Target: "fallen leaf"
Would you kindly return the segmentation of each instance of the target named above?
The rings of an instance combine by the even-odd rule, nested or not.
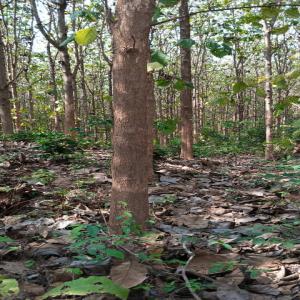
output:
[[[195,229],[204,229],[208,227],[210,221],[203,219],[203,216],[202,216],[190,214],[187,215],[183,215],[179,217],[174,218],[174,222],[178,225],[180,226],[184,225],[190,228]]]
[[[146,267],[135,260],[129,260],[131,261],[126,261],[117,266],[112,267],[110,275],[112,280],[123,287],[127,288],[131,288],[140,284],[143,282],[147,279],[147,269]]]
[[[215,254],[211,252],[202,250],[198,250],[195,257],[192,259],[187,268],[188,271],[192,271],[197,273],[206,275],[211,274],[215,274],[224,272],[225,271],[221,268],[221,264],[223,264],[226,269],[227,262],[228,263],[233,261],[233,257],[232,257],[228,255]],[[214,271],[213,272],[212,267],[216,266],[216,264],[220,264],[220,271]]]

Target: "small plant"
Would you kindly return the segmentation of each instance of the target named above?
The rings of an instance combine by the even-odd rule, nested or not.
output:
[[[70,136],[59,133],[49,133],[41,136],[36,140],[39,149],[44,151],[46,157],[54,159],[67,159],[71,158],[77,152],[82,150],[79,141]]]
[[[227,250],[231,250],[233,249],[231,245],[222,240],[218,239],[220,240],[210,240],[208,243],[209,246],[214,246],[218,248],[223,248]]]
[[[237,265],[238,264],[237,261],[228,261],[226,262],[218,262],[212,265],[209,269],[209,274],[223,273],[224,272],[232,271]]]
[[[37,184],[35,183],[40,183],[44,185],[50,184],[51,182],[55,180],[56,176],[54,172],[46,169],[38,169],[32,173],[30,177],[29,177],[24,178],[30,183]]]

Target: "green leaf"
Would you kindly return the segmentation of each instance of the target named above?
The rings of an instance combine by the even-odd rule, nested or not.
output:
[[[166,7],[170,7],[174,6],[179,3],[180,0],[160,0],[159,3],[164,6]]]
[[[233,248],[230,244],[224,243],[222,243],[223,248],[227,249],[228,250],[232,250]]]
[[[104,252],[109,256],[114,257],[118,259],[122,260],[126,257],[125,256],[123,252],[115,249],[106,249]]]
[[[75,40],[79,45],[84,46],[88,45],[97,39],[97,32],[96,27],[91,27],[89,28],[81,29],[75,33]]]
[[[67,46],[70,42],[74,41],[75,37],[75,34],[73,34],[69,36],[61,43],[60,43],[59,47],[63,47],[62,48]]]
[[[234,83],[232,87],[234,95],[235,94],[236,94],[247,89],[248,87],[248,86],[245,82],[242,81]]]
[[[188,49],[193,48],[191,47],[197,43],[192,39],[182,39],[176,44],[179,46],[183,48]]]
[[[169,87],[170,86],[172,82],[169,80],[167,80],[162,78],[157,80],[156,79],[157,86],[161,88]]]
[[[300,77],[300,68],[298,69],[292,70],[292,71],[286,74],[286,78],[289,79],[298,79],[296,78]]]
[[[85,296],[91,294],[101,294],[106,293],[111,294],[121,299],[126,300],[129,294],[129,290],[120,286],[116,284],[108,278],[104,276],[91,276],[86,278],[81,278],[74,280],[66,282],[52,289],[42,296],[41,299],[46,299],[50,297],[67,296]]]
[[[288,85],[284,76],[285,75],[278,75],[274,77],[272,81],[273,87],[280,89],[287,89],[288,87]]]
[[[256,94],[261,97],[265,97],[266,95],[265,90],[262,88],[258,87],[256,90]]]
[[[221,58],[227,55],[231,55],[232,53],[232,48],[228,45],[224,43],[222,44],[220,44],[216,42],[212,41],[208,41],[206,44],[207,48],[210,50],[213,55],[219,58]]]
[[[158,21],[159,18],[163,15],[162,11],[160,7],[156,7],[154,11],[153,17],[152,18],[152,22],[154,22],[154,23]]]
[[[9,297],[13,297],[11,296],[15,295],[19,294],[19,286],[17,280],[0,275],[0,293],[1,299],[6,299]],[[13,298],[8,298],[11,299]]]
[[[0,236],[0,242],[3,243],[9,242],[13,242],[14,240],[6,236]]]
[[[297,7],[290,7],[292,8],[287,8],[289,9],[285,10],[285,13],[286,17],[291,18],[299,18],[300,16],[300,15],[299,11]]]
[[[168,58],[164,53],[159,50],[154,50],[156,51],[152,51],[151,56],[151,63],[156,63],[154,62],[158,63],[163,66],[167,66],[168,64]]]
[[[286,25],[284,26],[272,29],[271,33],[278,35],[286,33],[289,29],[289,25]]]
[[[155,122],[155,126],[158,131],[166,135],[171,134],[176,130],[176,128],[178,121],[175,119],[167,119],[165,120],[158,120]]]
[[[186,89],[193,89],[193,84],[189,82],[187,82],[181,79],[177,79],[174,84],[173,86],[176,90],[181,91],[185,90]]]
[[[153,63],[148,63],[147,66],[147,71],[150,72],[158,71],[164,68],[165,67],[161,64],[157,62],[151,62]]]
[[[263,19],[271,19],[277,17],[280,11],[281,10],[275,7],[271,7],[271,6],[269,7],[265,7],[261,8],[261,15]]]

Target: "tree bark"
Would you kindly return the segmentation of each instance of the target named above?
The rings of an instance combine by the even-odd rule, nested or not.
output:
[[[264,40],[265,48],[264,52],[265,68],[265,75],[266,79],[265,84],[265,95],[266,93],[265,102],[265,116],[266,136],[265,159],[269,160],[273,160],[273,147],[272,143],[273,137],[273,111],[272,107],[273,103],[273,94],[271,78],[272,78],[272,54],[271,31],[272,28],[268,25],[267,21],[263,21],[264,33]]]
[[[181,93],[181,158],[188,160],[193,159],[193,148],[192,150],[193,142],[193,121],[192,92],[191,88],[185,88]],[[181,5],[179,11],[181,17],[180,22],[180,36],[181,40],[186,39],[190,39],[191,33],[191,29],[189,16],[189,11],[188,0],[181,0]],[[181,47],[180,51],[181,53],[181,79],[186,82],[190,83],[192,82],[191,63],[191,52],[190,48]]]
[[[60,61],[63,73],[64,93],[65,117],[64,128],[65,134],[70,134],[74,135],[75,133],[73,129],[75,128],[75,101],[74,96],[73,77],[72,70],[71,72],[70,58],[67,46],[60,48],[59,52],[60,54]],[[67,5],[67,0],[59,0],[58,17],[58,21],[59,39],[62,43],[67,37],[67,28],[65,20],[65,13]]]
[[[152,17],[155,5],[155,0],[118,0],[116,8],[116,18],[112,28],[113,36],[113,84],[114,106],[114,124],[113,141],[114,153],[112,165],[112,187],[110,225],[114,231],[120,231],[121,221],[117,218],[123,215],[124,210],[130,210],[136,223],[144,227],[149,216],[148,193],[148,170],[149,162],[147,152],[149,143],[148,118],[149,101],[148,90],[149,85],[147,67],[150,49],[149,42],[149,35]]]
[[[2,130],[4,134],[12,134],[13,132],[13,121],[11,113],[11,111],[10,94],[9,87],[7,79],[7,74],[5,57],[4,46],[2,38],[2,34],[0,30],[0,117],[2,125]]]

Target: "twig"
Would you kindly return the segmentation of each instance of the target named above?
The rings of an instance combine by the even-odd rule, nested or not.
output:
[[[201,298],[194,292],[192,288],[189,280],[186,274],[186,270],[189,264],[192,260],[194,258],[195,254],[188,249],[185,242],[183,243],[183,247],[186,252],[189,256],[189,258],[185,265],[185,266],[180,269],[182,278],[184,279],[186,286],[189,290],[192,296],[197,300],[201,300]]]

